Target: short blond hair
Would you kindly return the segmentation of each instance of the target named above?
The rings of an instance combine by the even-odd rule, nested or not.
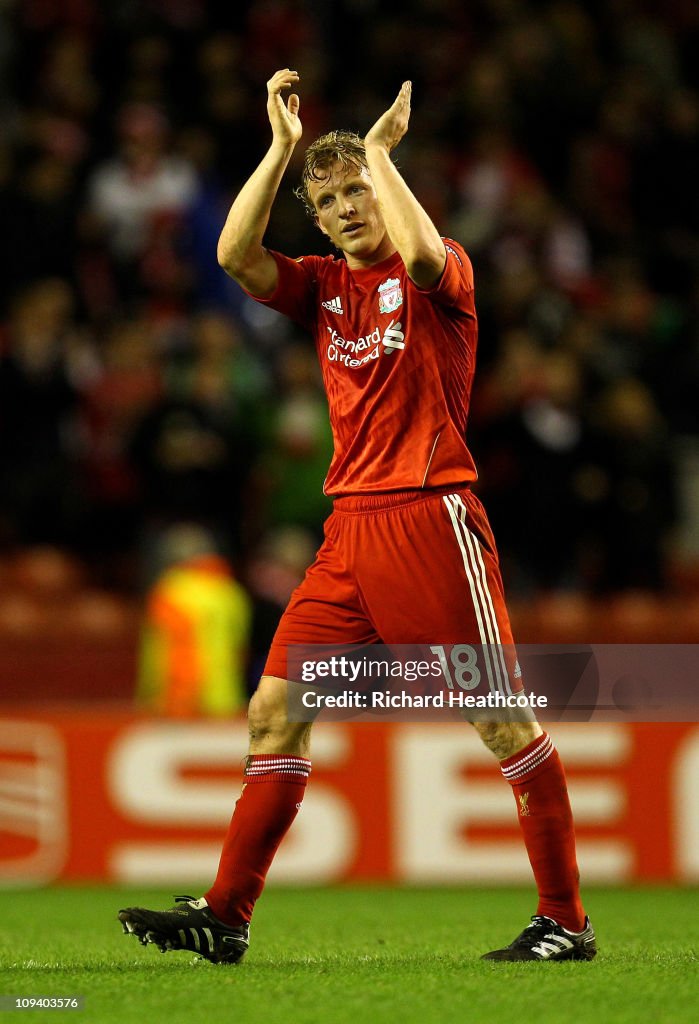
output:
[[[320,137],[306,149],[300,184],[293,192],[302,201],[309,216],[315,218],[317,213],[310,194],[309,184],[313,181],[323,181],[334,164],[339,164],[344,171],[368,169],[364,139],[354,132],[343,130],[335,130]]]

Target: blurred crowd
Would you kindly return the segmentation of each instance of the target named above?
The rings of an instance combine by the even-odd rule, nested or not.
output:
[[[0,5],[0,244],[2,255],[0,358],[0,552],[52,544],[78,555],[101,586],[136,593],[157,579],[154,551],[177,523],[197,524],[256,597],[265,638],[290,588],[312,556],[329,507],[321,488],[332,445],[315,353],[291,324],[248,299],[215,263],[216,240],[231,200],[268,145],[265,82],[278,67],[299,69],[304,142],[335,126],[365,132],[407,77],[414,81],[412,126],[396,155],[401,169],[441,230],[463,242],[474,262],[480,323],[479,367],[469,437],[511,592],[664,590],[678,511],[677,437],[699,436],[699,6],[692,0],[541,0],[405,0],[400,6],[375,0],[260,0],[224,5],[203,0],[18,0]],[[328,249],[292,194],[302,153],[299,148],[271,220],[268,243],[294,256]]]

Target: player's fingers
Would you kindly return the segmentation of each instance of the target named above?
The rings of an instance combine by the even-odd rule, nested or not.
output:
[[[288,98],[287,107],[290,114],[294,115],[298,115],[300,107],[300,103],[299,96],[293,92]]]
[[[402,85],[393,103],[387,112],[387,114],[401,118],[410,116],[410,103],[412,84],[410,81],[405,81]]]
[[[267,88],[270,95],[279,94],[282,89],[289,88],[294,82],[299,80],[299,75],[295,70],[283,69],[274,74],[267,83]]]

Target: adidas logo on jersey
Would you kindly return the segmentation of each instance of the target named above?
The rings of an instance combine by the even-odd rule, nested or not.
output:
[[[337,314],[344,314],[344,312],[340,296],[339,295],[331,299],[321,303],[323,307]]]

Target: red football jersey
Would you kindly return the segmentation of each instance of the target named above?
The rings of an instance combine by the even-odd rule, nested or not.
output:
[[[477,475],[465,438],[470,395],[474,371],[477,333],[472,266],[461,245],[446,238],[446,266],[436,286],[426,291],[413,284],[398,253],[367,269],[351,270],[343,258],[308,256],[295,260],[273,251],[279,270],[279,285],[271,297],[261,301],[288,316],[314,336],[327,394],[335,451],[324,487],[327,495],[362,494],[454,485],[475,480]]]

